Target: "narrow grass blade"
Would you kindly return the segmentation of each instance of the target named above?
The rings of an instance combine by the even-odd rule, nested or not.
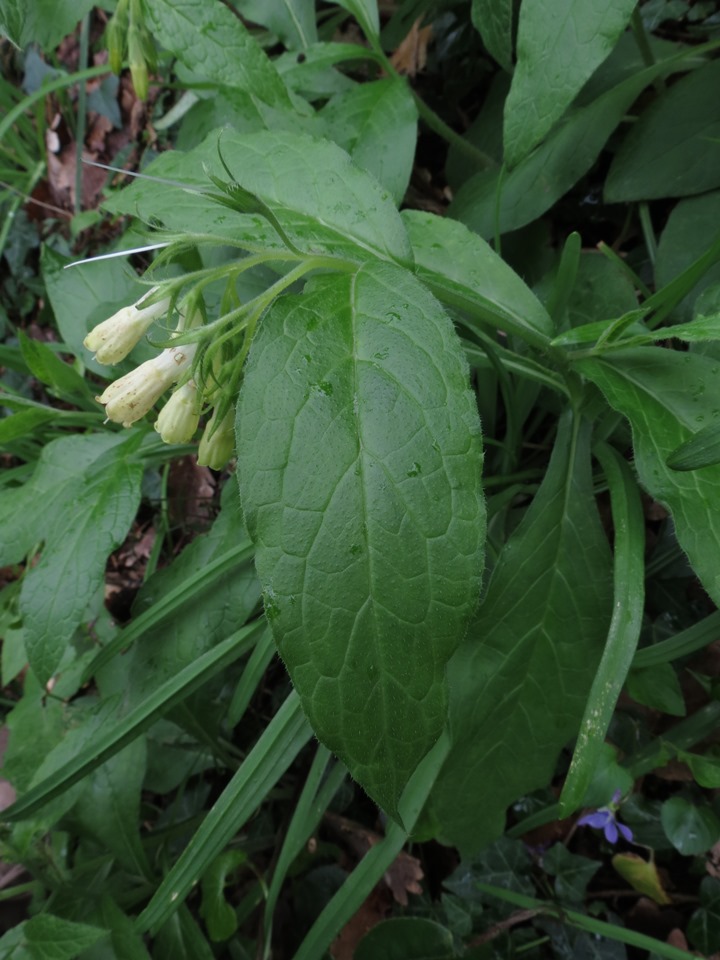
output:
[[[137,927],[141,932],[158,930],[181,905],[195,883],[211,863],[259,806],[311,737],[312,731],[301,709],[297,695],[293,691],[281,707],[241,766],[207,815],[199,829],[158,888],[152,899],[137,921]]]
[[[114,656],[160,622],[227,572],[249,559],[253,554],[254,548],[249,541],[245,541],[220,556],[163,596],[160,600],[139,616],[127,627],[118,633],[109,643],[104,646],[86,669],[82,679],[83,684],[87,681]]]
[[[332,941],[346,923],[357,911],[399,853],[409,836],[397,823],[388,821],[389,825],[386,835],[382,841],[371,848],[321,913],[295,955],[294,960],[320,960]],[[421,762],[404,791],[399,804],[401,819],[412,831],[450,749],[449,737],[446,730],[438,741]]]
[[[667,960],[692,960],[693,955],[685,951],[630,929],[614,925],[577,912],[512,891],[480,882],[475,882],[474,887],[479,891],[524,909],[537,910],[548,916],[555,918],[558,922],[575,927],[588,933],[645,950]]]
[[[242,717],[265,671],[276,652],[276,647],[271,632],[267,631],[260,639],[249,659],[234,693],[227,712],[227,722],[229,727],[235,727]]]
[[[274,871],[265,906],[263,924],[264,951],[263,955],[265,959],[269,958],[271,950],[271,939],[274,911],[281,888],[289,868],[316,827],[346,775],[347,771],[341,763],[336,764],[323,784],[322,779],[331,757],[330,750],[319,744],[317,751],[289,826]]]
[[[560,799],[561,816],[567,816],[581,805],[591,779],[619,695],[633,660],[640,633],[644,603],[644,518],[638,488],[628,465],[613,448],[605,444],[597,444],[596,454],[602,466],[609,485],[615,535],[614,550],[614,608],[605,648],[587,703],[571,764]]]
[[[102,735],[70,762],[30,790],[13,805],[3,812],[4,821],[25,818],[77,782],[141,734],[160,716],[183,700],[214,676],[221,672],[252,648],[265,625],[264,619],[245,626],[196,660],[158,688],[155,692],[115,725],[113,729]]]
[[[720,634],[720,611],[715,611],[696,624],[662,641],[637,651],[633,659],[633,667],[638,668],[648,667],[669,662],[691,654],[715,641]]]

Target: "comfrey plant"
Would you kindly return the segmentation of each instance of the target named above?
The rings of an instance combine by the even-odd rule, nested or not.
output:
[[[648,53],[641,24],[633,23],[640,51],[624,45],[635,4],[577,3],[588,44],[564,66],[548,62],[547,51],[573,45],[541,3],[522,0],[515,67],[503,110],[483,117],[502,156],[490,156],[446,127],[399,76],[383,49],[378,8],[371,0],[347,0],[368,45],[321,43],[315,21],[251,8],[296,41],[301,53],[275,63],[223,2],[118,3],[116,34],[126,14],[181,60],[185,72],[230,93],[203,101],[186,151],[166,151],[104,205],[109,213],[145,223],[160,252],[143,279],[150,291],[98,326],[99,309],[68,322],[68,275],[54,250],[44,252],[45,283],[68,344],[95,376],[140,350],[145,358],[97,394],[107,423],[75,369],[26,344],[28,357],[95,432],[56,438],[0,508],[8,536],[1,562],[16,565],[43,543],[40,561],[29,564],[16,594],[34,694],[51,684],[51,754],[21,769],[13,844],[24,851],[71,810],[91,839],[77,856],[90,872],[98,841],[144,886],[135,932],[175,930],[183,945],[198,943],[185,901],[203,876],[202,897],[216,904],[245,850],[227,849],[313,736],[319,744],[285,836],[248,899],[244,919],[263,902],[260,956],[269,957],[274,909],[282,883],[347,772],[387,814],[387,832],[314,922],[297,960],[320,957],[410,836],[453,844],[467,861],[504,835],[508,809],[530,795],[533,813],[510,828],[514,835],[589,807],[584,823],[630,839],[609,792],[665,763],[670,750],[699,744],[720,717],[717,699],[642,751],[621,727],[617,755],[604,742],[624,684],[637,702],[656,707],[660,679],[684,708],[672,662],[712,640],[717,618],[641,648],[646,579],[670,562],[687,562],[713,602],[720,602],[716,559],[720,513],[718,316],[712,288],[697,290],[720,255],[714,231],[688,251],[690,212],[679,201],[658,245],[648,200],[683,197],[684,167],[649,177],[637,134],[686,128],[673,122],[720,78],[714,43]],[[193,441],[202,423],[197,462],[219,470],[236,459],[213,530],[144,584],[128,625],[111,624],[100,603],[107,556],[122,543],[137,513],[145,470]],[[607,143],[613,146],[605,186],[608,201],[632,204],[616,245],[634,224],[643,249],[624,259],[606,244],[589,252],[572,232],[555,252],[535,231],[542,216],[588,172]],[[145,784],[167,793],[214,765],[232,775],[182,853],[164,820],[150,840],[137,829]],[[446,216],[400,207],[413,170],[418,114],[453,143],[457,187]],[[231,742],[275,650],[293,685],[256,741]],[[183,753],[186,735],[203,746],[189,772],[156,774],[168,728]],[[135,300],[136,280],[102,262],[78,267],[92,289],[93,270],[112,280],[115,304]],[[660,504],[666,541],[646,564],[644,497]],[[501,65],[513,63],[512,12],[508,7],[503,44],[482,23],[483,40]],[[39,511],[25,527],[15,519],[21,506],[44,501],[50,488],[69,522]],[[381,68],[383,75],[360,84],[335,68],[361,57]],[[674,844],[691,800],[678,796],[662,822]],[[107,783],[124,791],[134,830],[117,829],[115,797]],[[103,799],[102,816],[74,786],[85,776]],[[526,911],[554,907],[494,886]],[[712,100],[696,127],[704,150],[716,103]],[[106,905],[94,903],[73,918],[99,925]],[[626,133],[621,126],[629,109],[653,102]],[[12,718],[17,730],[38,720],[25,704]],[[716,189],[717,164],[708,162],[704,190]],[[578,911],[569,922],[598,933]],[[620,62],[601,67],[616,43]],[[83,694],[94,677],[100,702]],[[663,153],[669,167],[683,141]]]

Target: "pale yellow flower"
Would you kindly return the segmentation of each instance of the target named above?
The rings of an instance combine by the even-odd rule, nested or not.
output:
[[[91,330],[84,340],[85,347],[95,353],[95,359],[102,364],[111,365],[123,360],[141,339],[155,319],[167,312],[170,304],[170,298],[164,298],[145,307],[141,305],[156,291],[155,287],[135,304],[123,308]]]
[[[197,389],[195,383],[191,380],[178,388],[172,395],[161,411],[155,423],[155,428],[165,443],[186,443],[191,440],[197,428],[199,421]]]
[[[197,348],[195,343],[168,348],[156,357],[144,363],[120,379],[110,384],[97,400],[104,405],[108,419],[120,423],[127,427],[144,416],[152,407],[166,390],[182,376],[189,367]]]

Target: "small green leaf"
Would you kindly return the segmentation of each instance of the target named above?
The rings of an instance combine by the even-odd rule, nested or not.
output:
[[[446,718],[445,664],[464,634],[479,592],[485,510],[480,487],[480,426],[459,342],[441,306],[411,274],[392,265],[367,264],[355,274],[319,277],[302,297],[282,297],[265,317],[250,352],[238,412],[238,476],[247,526],[257,546],[257,569],[264,588],[266,616],[318,738],[340,756],[363,787],[392,814],[409,776],[439,736]]]
[[[505,71],[512,72],[513,38],[512,34],[513,20],[513,0],[473,0],[471,11],[472,22],[480,34],[487,50]]]
[[[675,796],[663,803],[661,814],[662,825],[666,835],[675,848],[684,856],[691,856],[704,853],[717,843],[720,836],[720,821],[709,806],[697,806],[681,797]]]
[[[720,464],[720,423],[711,423],[704,427],[688,440],[678,446],[667,456],[666,463],[669,468],[676,471],[690,471]]]
[[[572,424],[569,414],[563,417],[546,477],[519,526],[502,549],[479,610],[469,630],[469,637],[449,663],[451,751],[430,799],[429,815],[441,839],[471,853],[503,832],[506,807],[520,796],[548,783],[560,751],[578,729],[608,629],[612,605],[612,578],[610,552],[594,501],[590,469],[589,425]]]
[[[560,901],[582,902],[585,898],[587,885],[601,867],[602,863],[572,853],[561,843],[555,843],[542,858],[542,866],[547,873],[555,878],[555,893]]]
[[[520,10],[517,43],[517,62],[505,108],[505,158],[509,167],[514,167],[539,143],[563,114],[585,82],[610,53],[629,20],[638,0],[556,0],[549,8],[546,0],[523,0]]]
[[[354,960],[451,960],[456,956],[451,932],[436,922],[418,917],[399,917],[380,922],[367,933],[358,944],[354,953]]]
[[[319,114],[326,125],[327,136],[335,141],[348,152],[357,166],[373,175],[390,193],[398,205],[402,202],[412,172],[417,136],[417,110],[408,84],[400,78],[387,78],[362,84],[332,98]]]
[[[705,192],[720,186],[720,100],[715,93],[720,83],[720,61],[714,59],[669,87],[631,128],[615,157],[605,183],[605,200],[610,203],[644,199],[686,196]]]
[[[145,6],[148,25],[159,42],[191,70],[198,71],[204,81],[248,91],[270,105],[290,106],[290,98],[283,82],[270,59],[244,25],[240,17],[219,0],[154,0]]]
[[[62,360],[44,343],[27,337],[22,331],[18,331],[18,337],[23,357],[31,372],[40,382],[49,386],[63,396],[68,397],[78,397],[86,401],[90,396],[90,389],[81,374],[70,365]]]
[[[15,440],[32,434],[37,427],[54,419],[57,415],[55,411],[50,408],[44,409],[34,409],[30,408],[0,419],[0,446],[11,442]]]
[[[231,938],[237,930],[238,920],[236,911],[226,899],[224,893],[228,876],[247,860],[247,855],[241,850],[228,850],[215,859],[204,874],[201,881],[202,899],[200,914],[205,921],[212,942],[222,942]]]
[[[710,747],[716,751],[702,755],[686,752],[682,750],[677,751],[677,757],[688,765],[697,783],[704,788],[713,789],[720,789],[720,756],[717,749]]]
[[[649,667],[631,670],[626,680],[626,689],[629,696],[637,702],[654,709],[673,716],[684,716],[686,712],[685,702],[676,672],[668,662]]]

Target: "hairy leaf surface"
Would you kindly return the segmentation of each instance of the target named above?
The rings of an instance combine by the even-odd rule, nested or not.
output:
[[[446,716],[445,664],[464,635],[479,589],[484,533],[484,506],[480,486],[480,426],[458,340],[441,306],[409,273],[388,264],[367,264],[354,275],[334,275],[316,280],[302,297],[282,297],[265,318],[250,353],[237,421],[240,490],[248,528],[257,545],[257,565],[275,638],[318,737],[338,754],[370,795],[393,814],[408,778],[441,733]]]
[[[506,163],[513,167],[539,143],[565,111],[585,82],[610,53],[629,20],[637,0],[555,0],[549,8],[546,0],[524,0],[520,8],[517,44],[517,62],[505,108],[504,138]]]
[[[612,575],[610,553],[594,502],[590,469],[589,428],[584,424],[575,430],[567,415],[561,423],[548,472],[523,521],[503,549],[465,643],[459,649],[449,664],[450,729],[453,746],[430,799],[429,816],[443,840],[458,846],[465,855],[476,851],[503,832],[506,806],[523,794],[548,783],[559,752],[578,728],[610,620],[612,597]]]
[[[696,471],[680,472],[670,469],[666,463],[668,455],[702,427],[720,417],[720,363],[711,357],[654,347],[645,347],[615,352],[612,356],[602,360],[584,360],[577,364],[579,370],[599,386],[612,406],[626,416],[632,425],[635,464],[641,483],[654,498],[668,507],[673,515],[677,538],[706,590],[716,603],[720,603],[720,577],[718,559],[720,536],[720,465],[708,466]]]
[[[466,303],[486,312],[490,322],[533,342],[541,341],[552,334],[551,319],[542,304],[522,280],[492,249],[484,240],[456,221],[420,211],[408,210],[401,213],[414,253],[416,275],[458,307]]]
[[[191,224],[193,229],[247,244],[246,249],[285,249],[277,233],[258,215],[242,214],[214,204],[194,191],[213,187],[203,167],[224,180],[228,177],[218,158],[218,144],[237,184],[264,200],[273,211],[291,239],[303,252],[340,256],[360,260],[376,257],[406,261],[412,257],[402,221],[389,194],[368,174],[354,166],[348,154],[334,143],[298,133],[272,131],[244,134],[217,131],[196,149],[185,154],[166,152],[147,168],[148,175],[182,181],[191,189],[139,179],[106,205],[112,212],[134,214],[146,220],[156,218],[170,228],[186,231]]]
[[[199,73],[205,82],[214,82],[221,86],[234,87],[251,92],[261,100],[272,105],[290,105],[290,98],[286,88],[269,57],[233,11],[219,0],[153,0],[144,6],[150,29],[165,48],[169,50],[188,68]]]

